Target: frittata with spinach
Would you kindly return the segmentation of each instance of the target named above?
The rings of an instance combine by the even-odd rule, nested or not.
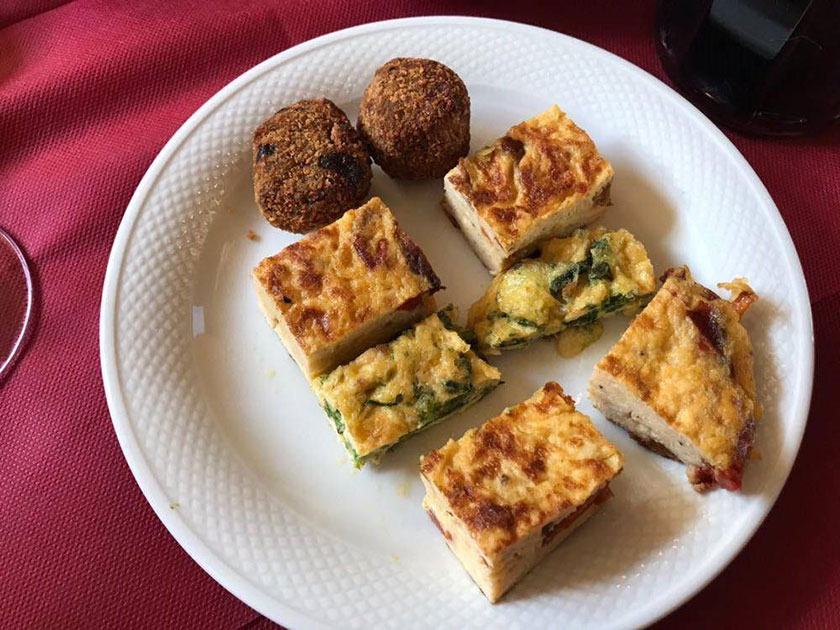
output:
[[[634,315],[651,299],[656,287],[652,265],[642,244],[627,230],[608,231],[603,227],[577,229],[569,237],[551,239],[543,245],[538,257],[523,260],[493,279],[486,293],[470,309],[467,327],[476,333],[479,348],[490,354],[497,354],[502,349],[520,347],[535,339],[557,334],[570,327],[592,326],[599,319],[620,311],[627,315]]]
[[[357,467],[361,467],[369,460],[377,461],[382,454],[407,437],[478,401],[500,383],[500,372],[480,358],[471,348],[469,331],[462,331],[453,323],[457,316],[454,307],[450,306],[440,312],[430,316],[389,343],[373,347],[352,361],[313,381],[313,389],[335,430]]]

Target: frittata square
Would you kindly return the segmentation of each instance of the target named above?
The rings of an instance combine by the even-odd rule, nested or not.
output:
[[[642,312],[637,316],[611,351],[598,363],[590,382],[589,396],[594,406],[613,422],[627,429],[638,442],[659,453],[686,463],[688,478],[696,490],[703,491],[719,486],[732,491],[741,489],[744,466],[754,439],[755,427],[760,415],[760,407],[756,402],[752,346],[748,333],[739,320],[757,296],[743,279],[719,285],[732,291],[735,298],[730,302],[694,281],[687,266],[666,271],[661,289]]]
[[[355,357],[369,347],[387,340],[435,310],[434,293],[441,288],[440,281],[422,251],[401,229],[390,211],[378,197],[362,206],[346,212],[340,219],[290,245],[277,254],[263,260],[253,272],[260,305],[268,321],[309,380]]]
[[[444,207],[458,225],[488,270],[495,275],[529,253],[539,241],[568,233],[599,218],[610,203],[610,188],[614,173],[612,166],[598,151],[591,138],[555,105],[538,116],[510,128],[506,135],[463,160],[445,176]]]
[[[477,429],[468,430],[458,441],[452,440],[421,458],[420,469],[426,491],[423,506],[443,534],[447,544],[488,599],[494,603],[523,576],[611,496],[609,483],[623,468],[623,455],[596,430],[588,417],[576,411],[574,403],[557,383],[549,382],[526,401],[506,410]]]
[[[562,333],[558,342],[574,340],[577,350],[599,337],[602,330],[599,320],[620,311],[627,315],[635,315],[654,294],[657,282],[645,248],[628,230],[608,231],[602,227],[576,229],[569,237],[552,239],[541,244],[539,256],[520,261],[494,278],[483,296],[469,310],[468,327],[476,332],[479,348],[488,354],[497,354],[503,349],[521,347],[535,339]]]
[[[454,322],[457,314],[452,306],[430,316],[389,343],[371,348],[350,363],[341,366],[313,382],[313,389],[338,435],[357,467],[371,460],[376,462],[382,454],[407,437],[423,430],[478,401],[500,383],[500,371],[481,359],[461,336]]]

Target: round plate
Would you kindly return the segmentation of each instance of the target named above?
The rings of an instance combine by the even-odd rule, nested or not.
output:
[[[106,393],[117,436],[136,479],[160,519],[189,554],[222,585],[259,612],[290,627],[499,628],[548,626],[629,627],[650,623],[695,594],[734,557],[768,513],[793,464],[805,425],[813,376],[813,340],[809,300],[797,254],[772,199],[740,154],[706,118],[670,89],[632,65],[596,47],[550,31],[494,20],[438,17],[376,23],[334,33],[294,47],[246,72],[202,106],[165,146],[138,187],[120,226],[107,271],[101,317],[101,357]],[[706,286],[744,275],[762,297],[744,320],[754,340],[757,378],[765,413],[757,437],[763,459],[749,463],[743,493],[716,492],[700,497],[689,488],[682,466],[644,451],[592,409],[583,392],[595,362],[617,340],[628,321],[620,316],[608,320],[604,337],[575,360],[560,359],[549,340],[495,359],[507,383],[474,407],[405,443],[378,467],[353,470],[301,374],[260,314],[248,272],[259,261],[297,238],[267,226],[253,205],[249,147],[254,127],[279,108],[300,98],[326,96],[355,117],[362,92],[377,66],[397,55],[440,59],[461,75],[471,93],[473,150],[556,102],[591,135],[617,172],[605,225],[631,229],[646,245],[657,271],[685,262]],[[493,607],[478,592],[421,509],[422,489],[417,470],[418,456],[530,395],[548,380],[557,380],[626,455],[626,469],[613,485],[616,498]],[[372,194],[381,196],[426,254],[448,288],[438,298],[466,309],[481,293],[491,278],[439,208],[443,182],[400,183],[375,170]]]

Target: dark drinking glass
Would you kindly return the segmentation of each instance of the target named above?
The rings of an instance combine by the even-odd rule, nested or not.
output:
[[[840,0],[660,0],[656,28],[657,49],[665,71],[681,91],[711,118],[720,123],[745,132],[758,134],[793,135],[818,132],[840,119]]]

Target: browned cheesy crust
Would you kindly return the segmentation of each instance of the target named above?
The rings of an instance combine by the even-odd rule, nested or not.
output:
[[[560,533],[609,497],[608,483],[623,469],[623,455],[597,431],[587,416],[576,411],[574,403],[557,383],[550,382],[528,399],[482,425],[421,458],[420,471],[427,493],[424,505],[467,570],[491,601],[495,600],[563,538]]]
[[[368,347],[384,341],[434,310],[434,301],[429,297],[441,287],[440,281],[422,251],[402,230],[389,210],[377,197],[362,206],[347,212],[338,220],[263,260],[253,271],[263,310],[308,377],[316,376],[357,355]]]
[[[446,204],[471,241],[482,239],[488,242],[475,248],[493,274],[523,255],[538,240],[564,234],[601,216],[609,202],[609,188],[614,174],[612,166],[597,150],[591,138],[555,105],[544,113],[510,128],[506,135],[469,157],[460,160],[459,165],[446,176],[446,184],[454,190],[447,192]],[[472,222],[458,213],[459,196],[466,200],[475,216]]]
[[[699,491],[717,485],[732,490],[741,488],[744,464],[751,446],[759,413],[753,369],[753,353],[749,335],[739,320],[742,314],[757,297],[743,279],[724,285],[736,295],[731,302],[694,281],[687,266],[666,271],[662,287],[650,303],[635,319],[616,345],[597,365],[590,388],[592,401],[607,417],[642,437],[642,442],[658,451],[688,463],[688,477]],[[644,406],[630,411],[636,401]],[[618,399],[623,396],[629,400],[626,404]]]

